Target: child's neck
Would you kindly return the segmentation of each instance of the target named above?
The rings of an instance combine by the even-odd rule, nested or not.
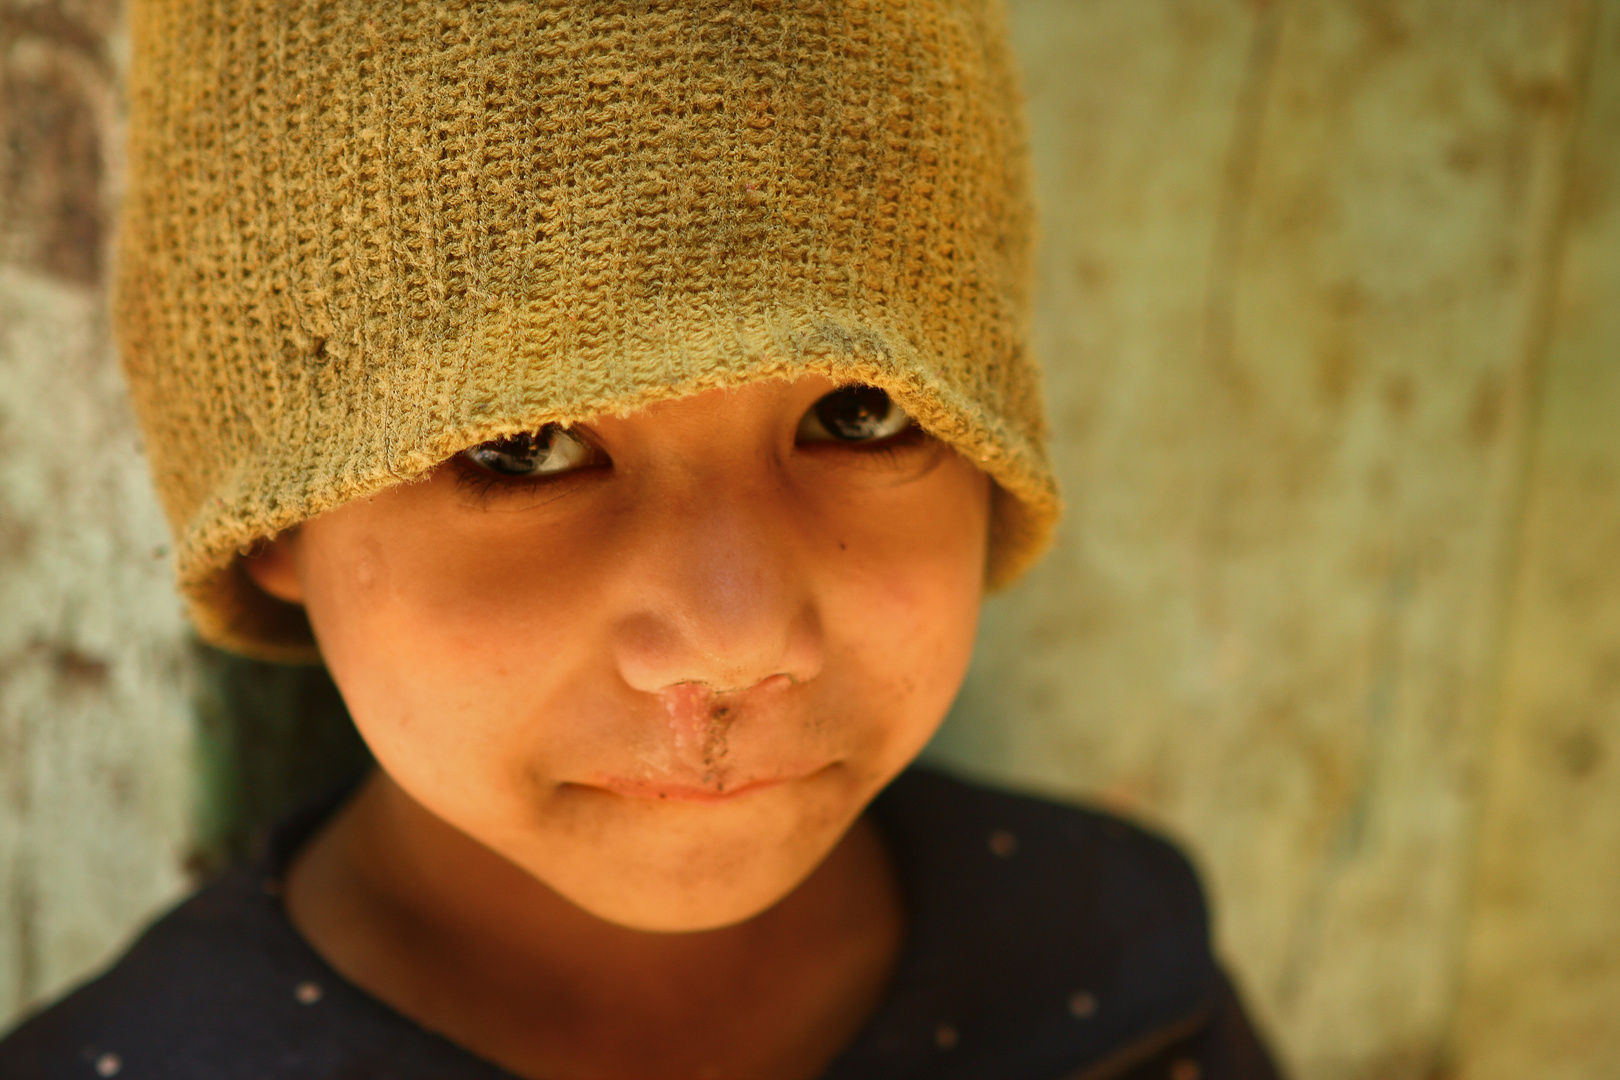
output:
[[[879,1001],[900,948],[903,929],[901,898],[888,855],[871,822],[861,819],[810,878],[776,906],[743,924],[701,933],[661,934],[630,930],[592,917],[511,863],[434,817],[379,772],[296,859],[287,884],[287,910],[301,933],[343,976],[407,1016],[519,1076],[550,1080],[711,1080],[814,1078],[851,1039]]]

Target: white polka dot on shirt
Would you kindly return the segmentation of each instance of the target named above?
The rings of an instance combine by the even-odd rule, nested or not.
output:
[[[297,986],[294,992],[296,1000],[300,1003],[306,1005],[311,1005],[316,1003],[322,998],[323,992],[320,986],[313,982],[303,982]]]
[[[1018,841],[1014,834],[1006,830],[998,829],[991,833],[988,841],[990,849],[995,855],[1001,858],[1009,858],[1017,851]]]
[[[1097,1006],[1097,998],[1088,991],[1078,991],[1069,996],[1068,1007],[1071,1015],[1079,1019],[1088,1019],[1095,1013]]]
[[[122,1060],[118,1054],[109,1052],[99,1056],[95,1063],[95,1071],[101,1077],[107,1078],[115,1076],[122,1070]]]

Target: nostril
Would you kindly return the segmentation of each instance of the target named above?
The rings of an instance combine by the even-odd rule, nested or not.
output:
[[[813,607],[807,605],[757,630],[719,627],[675,614],[642,610],[622,619],[613,630],[612,656],[622,678],[633,689],[656,695],[676,686],[696,686],[716,696],[743,693],[765,685],[789,685],[814,679],[823,664],[821,622]]]

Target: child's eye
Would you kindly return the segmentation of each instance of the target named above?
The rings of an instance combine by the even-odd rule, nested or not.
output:
[[[590,463],[597,455],[595,450],[581,438],[558,424],[547,424],[536,433],[526,433],[485,442],[461,452],[461,457],[479,468],[504,477],[522,478],[562,473]]]
[[[911,417],[890,399],[889,395],[881,389],[864,385],[850,385],[824,395],[805,414],[799,425],[797,436],[799,442],[822,442],[835,441],[861,443],[877,442],[902,433],[913,425]]]

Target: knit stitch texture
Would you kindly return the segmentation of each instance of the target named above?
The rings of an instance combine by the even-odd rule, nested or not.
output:
[[[997,0],[134,0],[129,173],[116,272],[115,324],[157,485],[176,533],[177,578],[204,638],[256,656],[307,660],[314,644],[301,610],[268,598],[242,572],[239,556],[254,543],[346,501],[411,478],[476,442],[721,387],[810,373],[883,387],[930,432],[953,444],[996,480],[988,583],[1009,582],[1040,553],[1058,516],[1037,375],[1025,344],[1031,221],[1018,93]]]

